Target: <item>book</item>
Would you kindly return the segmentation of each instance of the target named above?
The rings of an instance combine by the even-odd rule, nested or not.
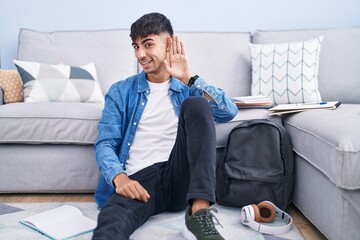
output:
[[[64,205],[32,216],[20,220],[20,224],[21,223],[29,227],[46,235],[52,239],[66,239],[90,232],[96,228],[97,222],[83,215],[83,213],[76,207],[69,205]]]
[[[268,108],[272,106],[273,104],[272,100],[269,97],[261,95],[257,95],[253,96],[248,96],[234,97],[232,98],[239,109],[240,108]]]
[[[342,103],[338,101],[331,101],[329,102],[309,103],[288,104],[280,104],[274,107],[268,109],[271,113],[268,115],[279,115],[284,114],[293,113],[311,110],[326,109],[335,109]]]

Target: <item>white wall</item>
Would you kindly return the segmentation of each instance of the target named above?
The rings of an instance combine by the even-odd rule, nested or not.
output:
[[[70,30],[129,28],[131,23],[146,13],[155,11],[163,13],[171,20],[175,31],[243,31],[252,32],[258,29],[267,30],[278,30],[312,28],[332,28],[360,26],[360,0],[246,0],[183,0],[179,1],[169,0],[131,0],[14,0],[0,0],[0,55],[2,68],[13,68],[12,59],[16,58],[17,39],[20,28],[28,28],[41,31]]]

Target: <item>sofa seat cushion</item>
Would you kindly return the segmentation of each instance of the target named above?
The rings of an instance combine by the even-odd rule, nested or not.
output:
[[[97,129],[98,123],[101,117],[102,104],[91,103],[41,102],[36,103],[17,103],[0,106],[0,143],[13,143],[36,144],[46,143],[63,144],[94,144],[98,134]],[[266,118],[269,116],[267,110],[261,109],[241,109],[232,121],[225,123],[219,123],[215,125],[217,137],[216,147],[221,148],[225,146],[228,134],[241,120]]]
[[[350,190],[356,189],[360,189],[360,130],[360,104],[342,104],[335,110],[319,110],[309,111],[283,116],[284,124],[290,135],[293,143],[294,151],[303,158],[326,175],[331,181],[335,183],[338,187]]]
[[[94,144],[97,138],[97,126],[100,118],[103,105],[99,103],[78,103],[58,102],[54,103],[44,102],[36,103],[15,103],[0,106],[0,143],[15,143],[38,144],[42,143],[63,144]]]

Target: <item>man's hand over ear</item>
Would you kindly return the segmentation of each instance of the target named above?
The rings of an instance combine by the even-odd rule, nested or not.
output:
[[[173,37],[169,40],[169,44],[170,46],[167,51],[166,56],[166,60],[164,60],[166,71],[172,76],[180,80],[185,84],[187,85],[189,80],[192,76],[189,65],[188,60],[185,54],[185,49],[183,44],[181,40],[175,35],[173,35]]]

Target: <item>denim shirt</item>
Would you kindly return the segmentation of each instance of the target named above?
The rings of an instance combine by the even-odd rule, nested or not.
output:
[[[95,194],[95,200],[101,209],[115,189],[113,182],[114,177],[120,173],[125,172],[126,167],[126,163],[131,145],[134,139],[138,123],[145,107],[147,102],[147,97],[150,93],[150,89],[144,71],[123,81],[120,81],[112,85],[105,97],[105,104],[98,127],[98,138],[95,147],[95,152],[98,165],[102,174]],[[203,96],[205,92],[215,101],[209,101],[213,109],[214,122],[226,122],[234,118],[237,113],[237,108],[232,99],[226,96],[223,90],[207,84],[200,76],[190,88],[177,79],[172,77],[170,81],[169,95],[176,114],[179,117],[182,102],[190,96]]]

